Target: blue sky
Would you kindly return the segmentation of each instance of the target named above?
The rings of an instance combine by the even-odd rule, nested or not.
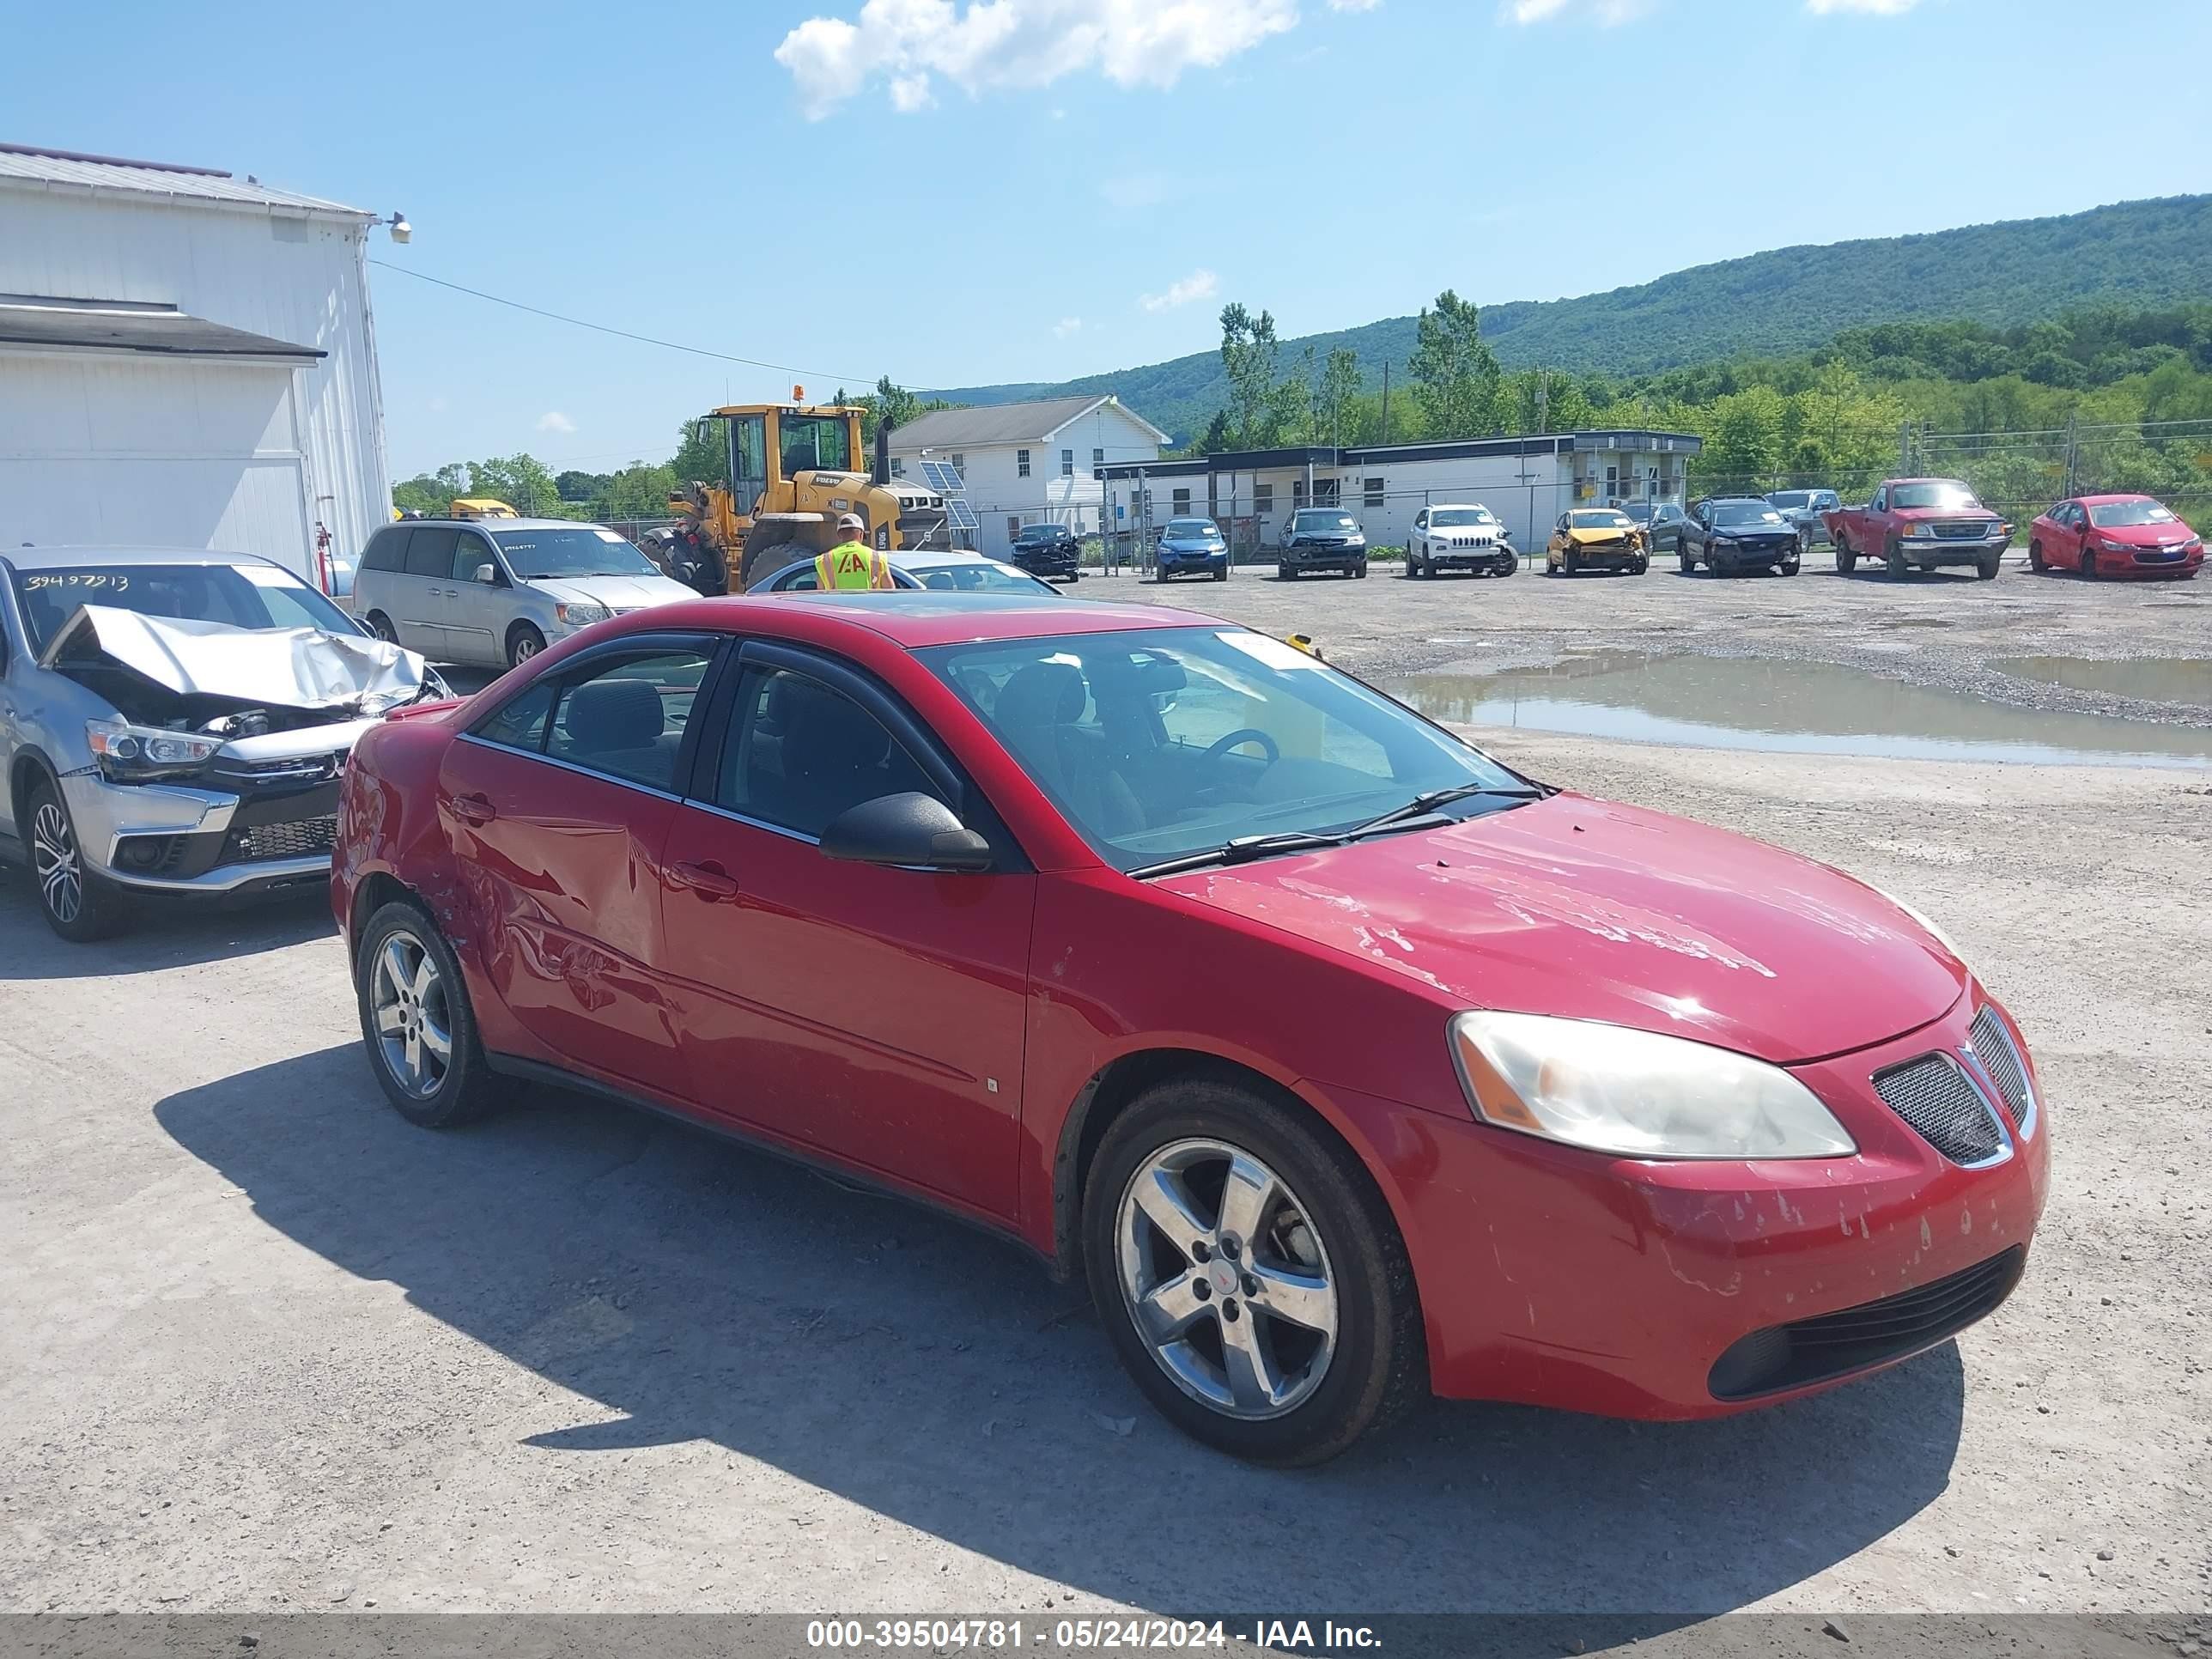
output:
[[[376,259],[574,315],[807,371],[755,370],[588,334],[377,269],[373,292],[395,477],[447,460],[529,449],[554,465],[599,470],[669,452],[678,422],[718,403],[860,386],[884,372],[912,386],[1060,379],[1212,348],[1223,301],[1271,308],[1289,336],[1410,313],[1445,286],[1486,302],[1590,293],[1767,247],[2075,210],[2107,201],[2212,189],[2212,156],[2185,112],[2202,76],[2180,67],[2162,94],[2148,64],[2212,62],[2212,6],[2191,0],[739,0],[737,4],[225,5],[220,17],[169,4],[90,3],[16,10],[0,61],[0,139],[221,167],[411,220],[412,245],[374,244]],[[2106,119],[2071,88],[2121,88]]]

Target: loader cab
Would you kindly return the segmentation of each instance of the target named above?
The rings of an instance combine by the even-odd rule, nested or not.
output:
[[[860,410],[848,407],[811,409],[786,406],[748,406],[719,410],[708,419],[721,422],[726,428],[727,469],[736,509],[741,516],[760,510],[788,510],[790,504],[777,490],[804,471],[860,471]]]

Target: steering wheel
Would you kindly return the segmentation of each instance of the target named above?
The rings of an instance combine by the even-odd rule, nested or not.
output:
[[[1210,745],[1201,758],[1206,762],[1214,761],[1243,744],[1256,743],[1265,750],[1265,766],[1272,766],[1280,759],[1279,745],[1267,732],[1254,728],[1242,728],[1224,736]]]

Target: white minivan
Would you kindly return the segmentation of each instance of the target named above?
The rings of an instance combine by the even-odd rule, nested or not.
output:
[[[603,526],[566,520],[501,519],[495,520],[422,520],[386,525],[372,536],[354,579],[352,613],[377,635],[439,662],[511,667],[581,627],[648,607],[697,597],[692,589],[665,576],[624,537]]]

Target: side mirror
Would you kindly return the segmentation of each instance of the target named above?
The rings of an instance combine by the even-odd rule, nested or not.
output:
[[[472,580],[478,584],[493,585],[498,580],[498,574],[495,565],[488,562],[478,564],[472,574]]]
[[[945,805],[933,797],[916,791],[880,797],[855,805],[837,817],[823,831],[819,848],[824,856],[847,861],[957,872],[988,870],[994,856],[988,840],[962,823]]]

